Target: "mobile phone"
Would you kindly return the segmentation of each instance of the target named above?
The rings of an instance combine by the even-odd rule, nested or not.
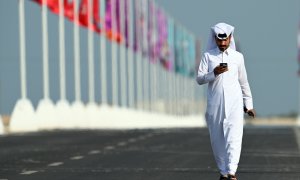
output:
[[[228,66],[227,63],[220,63],[220,66],[226,68]]]

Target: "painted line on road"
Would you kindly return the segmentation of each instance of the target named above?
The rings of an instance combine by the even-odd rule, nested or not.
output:
[[[111,150],[116,148],[113,146],[107,146],[103,149],[107,150]]]
[[[124,146],[128,144],[125,142],[120,142],[116,145],[120,146]]]
[[[92,151],[88,152],[89,155],[98,154],[102,152],[99,150],[91,150]]]
[[[133,143],[137,141],[135,138],[130,138],[128,141],[128,142]]]
[[[28,171],[24,171],[21,173],[19,174],[24,175],[29,175],[39,172],[34,170],[30,170]]]
[[[148,137],[144,136],[140,136],[139,138],[138,136],[138,140],[144,140]]]
[[[53,166],[51,167],[55,166],[59,166],[65,164],[62,162],[56,162],[48,164],[48,166]]]
[[[76,160],[83,159],[85,157],[83,156],[76,156],[69,158],[72,160]]]
[[[144,136],[148,137],[146,138],[150,138],[154,136],[154,134],[150,133]]]

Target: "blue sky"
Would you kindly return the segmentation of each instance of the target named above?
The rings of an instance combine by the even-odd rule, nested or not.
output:
[[[297,112],[299,108],[299,79],[297,76],[298,65],[297,60],[297,33],[300,16],[300,0],[290,0],[286,1],[278,0],[267,1],[255,0],[248,1],[234,0],[225,1],[221,0],[156,0],[157,4],[161,5],[172,16],[196,35],[200,39],[203,51],[205,48],[210,27],[219,22],[227,22],[235,27],[235,37],[238,41],[245,59],[249,80],[254,98],[254,105],[259,116],[264,116],[288,114],[292,112]],[[19,94],[19,70],[12,71],[10,67],[18,67],[19,59],[18,5],[17,0],[0,0],[0,21],[1,25],[0,32],[0,91],[0,112],[9,113],[13,107],[18,96],[10,96],[10,94]],[[41,25],[33,22],[41,22],[39,6],[27,0],[26,7],[27,58],[30,63],[28,66],[28,92],[35,105],[41,96],[42,98],[42,89],[36,90],[36,87],[42,87],[40,84],[42,77],[35,74],[42,75],[41,68]],[[54,54],[58,52],[57,42],[53,40],[57,38],[56,32],[49,31],[49,44]],[[57,62],[56,61],[50,67],[55,78],[51,79],[50,85],[56,83],[54,79],[58,79]],[[49,25],[57,31],[57,17],[53,15],[49,15]],[[66,41],[72,43],[72,33],[66,34]],[[66,32],[72,31],[70,23],[66,21]],[[81,30],[82,37],[86,39],[86,34],[85,30]],[[51,92],[57,95],[59,92],[58,87]],[[8,77],[11,83],[7,84],[4,82]],[[84,39],[81,45],[86,47],[86,42]],[[87,83],[85,80],[82,85],[87,88]],[[67,48],[67,55],[73,52]],[[58,58],[52,56],[49,60]],[[84,98],[88,94],[83,94]],[[82,57],[86,51],[84,50]],[[73,86],[72,82],[69,86]]]
[[[254,99],[254,105],[257,111],[258,115],[267,116],[286,114],[298,111],[299,97],[299,79],[297,76],[297,70],[298,66],[297,59],[297,32],[300,19],[300,0],[290,0],[286,1],[278,0],[267,1],[255,0],[248,1],[234,0],[223,1],[221,0],[208,0],[204,1],[194,0],[157,0],[157,3],[165,8],[165,10],[199,37],[202,43],[202,50],[206,48],[207,39],[210,27],[219,22],[227,22],[235,27],[235,37],[239,42],[241,50],[244,55],[248,73],[248,77],[251,87]]]

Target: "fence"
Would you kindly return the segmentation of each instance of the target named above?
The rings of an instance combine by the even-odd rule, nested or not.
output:
[[[168,14],[152,0],[39,0],[18,0],[19,26],[19,47],[20,87],[21,97],[16,101],[11,115],[9,128],[10,132],[60,128],[122,128],[159,127],[166,126],[170,127],[197,126],[203,126],[203,89],[197,87],[194,78],[197,51],[196,44],[196,37]],[[13,72],[19,67],[15,60],[10,68]],[[16,83],[7,78],[1,80],[8,83]],[[4,66],[13,62],[5,61]],[[16,93],[8,95],[17,97]],[[2,97],[7,95],[3,92]]]

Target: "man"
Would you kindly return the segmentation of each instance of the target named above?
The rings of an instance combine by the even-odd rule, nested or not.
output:
[[[211,28],[211,34],[208,45],[207,50],[204,54],[200,63],[197,77],[197,81],[200,85],[208,83],[207,102],[207,107],[205,116],[210,135],[211,144],[214,156],[221,175],[219,180],[237,180],[236,173],[240,157],[243,132],[243,109],[250,116],[255,117],[255,113],[253,106],[252,96],[249,84],[247,78],[243,55],[236,51],[234,39],[233,35],[234,31],[234,27],[225,23],[219,23]]]

